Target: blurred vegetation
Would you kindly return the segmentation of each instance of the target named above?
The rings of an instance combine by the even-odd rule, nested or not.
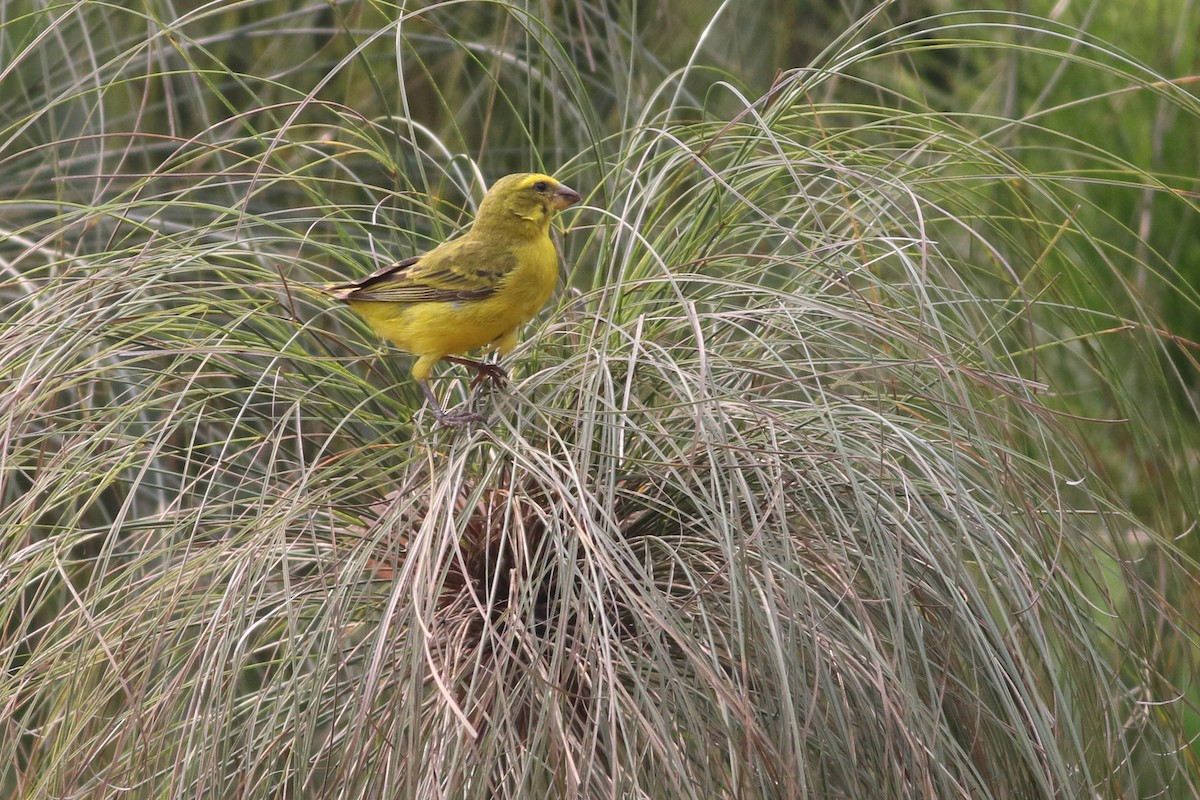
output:
[[[943,0],[884,3],[328,2],[62,4],[17,0],[0,5],[0,732],[1,797],[144,797],[1195,797],[1200,789],[1197,613],[1200,307],[1200,11],[1192,1],[997,4],[965,13]],[[460,434],[433,428],[401,357],[304,284],[353,276],[460,232],[489,180],[527,168],[559,174],[587,198],[563,217],[564,290],[518,352],[510,394],[475,399],[446,367],[443,394],[489,405],[493,427]]]

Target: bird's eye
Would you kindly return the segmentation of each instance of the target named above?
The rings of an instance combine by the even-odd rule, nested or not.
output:
[[[538,181],[534,186],[535,191],[542,193],[546,191],[548,187],[547,183],[544,181]]]

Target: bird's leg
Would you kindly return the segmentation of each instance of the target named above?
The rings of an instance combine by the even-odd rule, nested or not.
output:
[[[506,384],[508,376],[502,366],[497,363],[488,363],[460,357],[447,355],[443,356],[444,360],[470,367],[475,370],[476,374],[471,383],[471,389],[475,390],[486,378],[490,380],[494,386],[502,387]]]
[[[444,410],[427,382],[422,380],[418,382],[439,423],[448,427],[462,427],[477,422],[483,422],[485,418],[480,414],[473,412],[448,412]]]

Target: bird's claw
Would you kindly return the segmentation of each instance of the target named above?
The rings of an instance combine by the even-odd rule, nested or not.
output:
[[[477,389],[486,379],[491,381],[492,385],[498,388],[502,388],[507,384],[508,378],[507,372],[499,364],[487,363],[481,363],[476,366],[476,375],[472,380],[470,386],[472,390]]]
[[[465,427],[474,423],[481,423],[485,421],[485,416],[475,412],[461,411],[463,412],[435,412],[435,416],[440,424],[447,427],[456,428]]]

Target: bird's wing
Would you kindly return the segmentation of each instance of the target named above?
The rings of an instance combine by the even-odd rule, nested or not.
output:
[[[441,302],[485,299],[497,291],[499,280],[516,265],[515,255],[504,252],[498,254],[465,238],[442,245],[422,256],[409,258],[383,268],[357,281],[330,286],[325,289],[337,299],[371,302],[395,302],[400,303]]]

